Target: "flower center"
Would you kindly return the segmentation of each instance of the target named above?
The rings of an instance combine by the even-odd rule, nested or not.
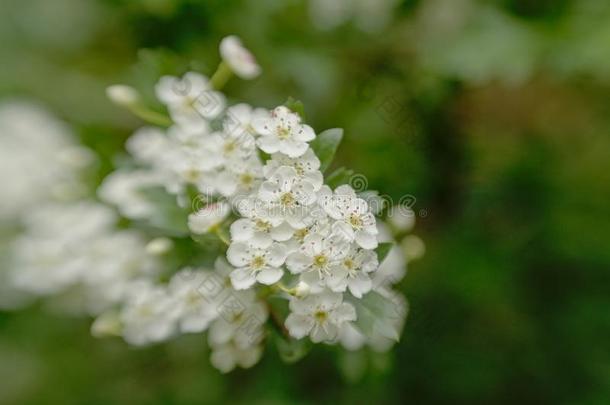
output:
[[[272,225],[268,222],[260,219],[257,219],[255,222],[255,226],[258,231],[260,231],[265,232],[270,230],[271,226]]]
[[[315,256],[313,261],[315,266],[320,267],[324,267],[328,262],[328,258],[324,255],[323,254]]]
[[[247,174],[242,174],[240,177],[240,181],[243,185],[247,185],[246,186],[251,184],[253,180],[253,176],[251,174],[245,173]]]
[[[363,226],[363,221],[361,217],[359,215],[355,214],[351,214],[349,218],[349,222],[353,228],[359,229],[360,228]]]
[[[277,130],[277,134],[278,138],[284,140],[289,138],[290,136],[290,132],[289,128],[283,127],[278,127]]]
[[[349,258],[345,260],[343,264],[347,269],[351,270],[353,269],[355,265],[352,259]]]
[[[260,256],[256,256],[252,259],[251,263],[251,267],[255,269],[259,269],[265,265],[265,261],[264,257]]]
[[[285,206],[290,206],[294,204],[295,200],[294,196],[289,192],[285,193],[280,197],[280,203]]]
[[[307,235],[308,235],[309,231],[307,228],[303,228],[298,230],[294,233],[294,237],[298,240],[302,242]]]
[[[225,153],[229,153],[233,152],[236,148],[236,144],[234,141],[230,141],[230,142],[225,143],[224,147],[224,151]]]
[[[192,182],[196,182],[200,179],[201,173],[199,170],[195,169],[189,169],[185,171],[184,176],[187,181]]]
[[[315,312],[314,316],[316,320],[320,323],[324,323],[326,321],[328,317],[328,313],[324,311],[320,310],[316,312]]]

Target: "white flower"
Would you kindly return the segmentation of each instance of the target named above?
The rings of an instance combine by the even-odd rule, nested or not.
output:
[[[333,225],[333,229],[336,233],[341,235],[349,241],[354,241],[363,248],[368,249],[375,249],[378,245],[376,234],[378,233],[374,215],[370,211],[368,205],[363,199],[357,197],[353,189],[347,185],[342,185],[335,190],[334,194],[328,186],[323,186],[318,195],[318,201],[330,217],[338,221]]]
[[[112,173],[106,177],[98,190],[98,194],[104,202],[117,206],[121,214],[126,217],[132,219],[143,219],[152,217],[155,213],[155,205],[142,191],[148,188],[157,187],[162,185],[162,179],[157,173],[146,170],[125,171],[120,170]]]
[[[81,196],[84,190],[79,178],[79,171],[93,161],[93,155],[89,150],[76,146],[70,129],[60,121],[38,106],[24,102],[0,102],[0,184],[2,184],[2,201],[0,205],[0,221],[18,222],[22,215],[31,212],[49,201],[61,199],[66,200]]]
[[[328,279],[331,275],[331,272],[347,254],[349,245],[340,238],[333,236],[325,237],[318,234],[311,234],[306,237],[301,247],[295,252],[290,254],[286,260],[286,264],[289,270],[295,274],[303,274],[302,280],[311,286],[312,292],[318,292],[322,290]]]
[[[207,205],[195,213],[190,214],[188,218],[188,226],[191,231],[196,234],[202,234],[210,232],[216,228],[227,218],[230,213],[231,207],[225,202],[221,201],[221,202],[207,204]]]
[[[209,272],[200,271],[189,269],[184,269],[174,275],[170,281],[169,286],[169,293],[173,300],[174,309],[177,311],[178,327],[182,333],[195,333],[204,331],[212,321],[218,317],[217,307],[200,291],[202,284],[206,281]]]
[[[255,365],[260,359],[264,350],[260,345],[243,348],[241,348],[233,342],[228,342],[228,343],[212,346],[212,349],[210,359],[211,364],[223,373],[227,373],[233,370],[237,366],[244,368],[249,368]]]
[[[254,128],[251,123],[255,120],[265,119],[269,118],[269,111],[261,108],[254,108],[249,105],[244,103],[240,103],[228,108],[223,123],[223,131],[231,136],[240,138],[243,144],[250,144],[250,142],[254,143],[253,136],[257,134]]]
[[[378,266],[377,254],[374,251],[361,249],[356,246],[352,246],[348,254],[332,267],[327,284],[332,291],[339,292],[344,292],[348,287],[353,297],[360,298],[372,289],[372,282],[368,273],[375,271]]]
[[[220,303],[217,309],[219,315],[209,328],[208,341],[212,347],[217,346],[233,341],[239,348],[246,348],[260,343],[264,336],[263,327],[268,317],[268,312],[264,303],[257,299],[255,291],[250,290],[246,291],[230,291],[229,295]]]
[[[136,104],[139,100],[139,94],[133,87],[125,85],[112,85],[106,88],[106,93],[109,99],[114,103],[120,106],[130,106]]]
[[[252,79],[260,75],[261,69],[251,52],[244,47],[243,46],[240,39],[234,35],[230,35],[223,39],[220,44],[220,53],[222,58],[229,66],[235,74],[244,79]]]
[[[152,165],[159,164],[164,158],[164,156],[171,147],[171,142],[166,133],[160,129],[155,127],[144,127],[137,130],[127,141],[126,147],[128,151],[138,162]]]
[[[339,340],[342,346],[348,350],[352,351],[356,351],[362,349],[367,342],[366,337],[354,326],[352,322],[345,322],[342,327],[339,334]]]
[[[305,153],[308,147],[307,142],[312,141],[315,137],[315,131],[309,126],[301,123],[301,119],[298,114],[294,113],[284,106],[279,106],[272,111],[270,118],[253,120],[252,124],[257,133],[261,135],[257,141],[259,147],[266,153],[273,153],[280,152],[293,158],[301,156]]]
[[[166,340],[173,335],[176,329],[176,312],[174,308],[174,302],[168,294],[166,290],[161,287],[153,286],[149,283],[141,283],[132,285],[130,296],[120,314],[121,319],[123,326],[123,337],[129,343],[135,345],[144,345]]]
[[[280,153],[273,154],[270,160],[267,161],[263,169],[263,173],[267,178],[273,175],[280,167],[285,166],[293,167],[296,171],[297,176],[308,181],[314,186],[314,190],[318,191],[323,184],[323,174],[319,171],[320,165],[320,161],[313,151],[309,148],[303,155],[297,158],[291,158]]]
[[[273,214],[266,205],[261,204],[257,199],[247,198],[239,201],[237,205],[239,212],[244,218],[239,219],[232,223],[230,230],[232,240],[238,242],[245,242],[252,241],[256,244],[261,245],[269,244],[273,240],[282,242],[290,239],[294,232],[293,228],[279,216]]]
[[[197,127],[203,123],[207,119],[212,119],[218,117],[224,109],[225,103],[225,98],[223,94],[214,90],[209,83],[208,78],[198,73],[192,72],[188,72],[181,78],[170,76],[162,76],[155,87],[157,97],[162,103],[166,105],[174,121],[186,126]]]
[[[292,337],[300,339],[308,335],[314,343],[325,342],[333,342],[338,338],[340,330],[345,322],[356,320],[356,312],[354,308],[351,304],[342,302],[342,294],[329,292],[325,292],[315,295],[310,295],[303,299],[292,298],[289,305],[291,313],[286,319],[285,324]]]
[[[226,197],[241,197],[249,195],[260,186],[262,175],[262,165],[259,158],[255,154],[244,160],[233,160],[229,163],[225,164],[224,170],[220,171],[216,178],[215,189],[222,195]]]
[[[271,212],[275,215],[279,215],[285,219],[289,224],[295,228],[306,226],[304,220],[308,212],[305,208],[315,202],[316,198],[313,184],[306,180],[299,178],[295,169],[287,166],[282,166],[276,170],[270,178],[262,183],[259,189],[258,194],[259,199],[268,205]]]
[[[238,268],[231,273],[231,281],[234,288],[238,290],[248,289],[257,281],[262,284],[270,285],[275,283],[280,280],[283,274],[282,266],[286,258],[286,249],[284,245],[274,242],[270,243],[266,242],[260,244],[258,240],[247,243],[243,242],[235,242],[230,245],[227,251],[227,257],[230,263]]]

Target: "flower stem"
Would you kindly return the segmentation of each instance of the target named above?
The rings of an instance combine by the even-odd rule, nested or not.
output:
[[[164,114],[154,111],[143,105],[139,104],[133,104],[128,107],[129,111],[136,116],[149,123],[160,126],[164,127],[168,127],[172,125],[172,120]]]
[[[264,301],[270,314],[269,319],[272,325],[280,334],[285,340],[289,341],[291,338],[288,330],[285,326],[281,320],[279,316],[274,310],[268,301]]]
[[[223,61],[219,65],[216,71],[210,80],[212,87],[216,90],[221,90],[230,78],[232,77],[233,73],[229,66]]]
[[[221,228],[220,227],[216,227],[213,229],[213,233],[227,246],[231,245],[229,240],[222,232]]]

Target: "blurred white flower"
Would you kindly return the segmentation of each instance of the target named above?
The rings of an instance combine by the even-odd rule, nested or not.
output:
[[[89,150],[76,145],[72,134],[68,127],[36,105],[20,101],[5,101],[0,104],[0,180],[3,190],[3,197],[0,202],[0,221],[19,221],[22,215],[33,208],[52,200],[68,200],[82,195],[84,186],[79,179],[80,171],[93,162],[93,156]]]
[[[342,302],[342,294],[329,292],[323,292],[322,294],[310,295],[302,299],[292,298],[289,305],[291,313],[286,319],[285,324],[291,335],[297,340],[309,335],[313,343],[328,342],[334,342],[339,336],[340,330],[345,322],[356,320],[356,312],[354,308],[351,304]]]
[[[261,69],[252,53],[242,45],[241,39],[234,35],[224,37],[220,44],[220,53],[222,58],[236,75],[244,79],[252,79],[260,75]]]
[[[106,93],[109,99],[114,103],[120,106],[130,106],[138,103],[140,98],[139,94],[132,86],[120,85],[112,85],[106,88]]]
[[[188,220],[188,226],[191,231],[196,234],[204,234],[212,231],[218,228],[223,221],[227,218],[230,213],[231,207],[226,202],[222,202],[210,203],[196,212],[189,215]]]
[[[207,77],[195,72],[188,72],[181,79],[173,76],[162,76],[155,88],[156,94],[158,99],[167,106],[173,120],[182,125],[192,127],[196,127],[202,124],[206,120],[218,117],[222,112],[225,106],[225,98],[223,94],[213,89]]]
[[[122,333],[124,338],[128,343],[140,346],[163,341],[168,339],[176,332],[177,318],[178,312],[175,307],[172,298],[164,288],[158,286],[154,286],[149,283],[143,282],[141,283],[134,283],[131,287],[130,293],[125,305],[121,312],[120,316],[123,327]]]

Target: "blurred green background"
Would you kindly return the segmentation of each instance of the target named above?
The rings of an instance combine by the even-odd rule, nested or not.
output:
[[[336,0],[351,5],[353,14],[328,25],[306,0],[174,0],[0,0],[0,98],[24,97],[39,100],[74,127],[81,140],[100,154],[96,182],[111,170],[127,136],[142,123],[106,100],[104,90],[108,84],[128,83],[149,94],[158,75],[195,69],[210,75],[219,61],[217,46],[223,36],[236,33],[256,55],[265,73],[254,82],[232,81],[226,89],[229,98],[267,107],[279,106],[289,95],[304,101],[308,121],[318,130],[343,126],[347,133],[336,163],[366,175],[370,186],[397,199],[406,194],[416,196],[417,233],[426,242],[426,257],[412,264],[400,287],[410,301],[410,314],[400,343],[388,354],[367,353],[363,358],[321,345],[296,365],[284,365],[271,347],[257,367],[222,376],[210,366],[203,336],[189,336],[147,349],[132,349],[120,340],[96,340],[89,335],[89,320],[52,315],[38,307],[15,313],[0,313],[0,404],[213,403],[283,404],[288,403],[474,404],[610,404],[610,133],[610,3],[606,0],[376,0]],[[365,7],[387,7],[388,19],[368,24],[375,14]]]

